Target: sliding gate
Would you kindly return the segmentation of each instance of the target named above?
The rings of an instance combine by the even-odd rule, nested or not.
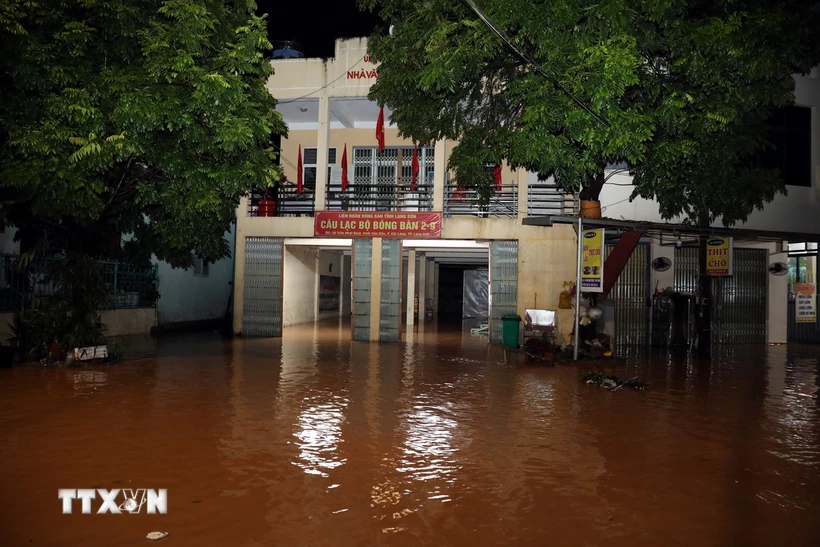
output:
[[[635,248],[627,263],[607,297],[615,303],[615,349],[627,346],[640,346],[648,344],[648,335],[650,283],[649,245],[639,244]],[[614,249],[615,245],[609,243],[606,247],[607,255]]]
[[[757,344],[766,342],[767,276],[768,272],[767,251],[763,249],[734,248],[733,276],[724,278],[716,277],[712,279],[713,304],[712,309],[712,342],[720,344]],[[684,247],[675,251],[675,291],[695,293],[697,286],[697,277],[699,273],[698,252],[697,247]]]
[[[245,264],[243,302],[242,335],[248,337],[282,337],[282,286],[283,240],[278,238],[258,237],[246,237],[245,242]]]

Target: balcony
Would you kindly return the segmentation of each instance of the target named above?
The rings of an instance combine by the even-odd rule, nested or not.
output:
[[[263,190],[254,190],[248,201],[248,216],[255,217],[299,217],[303,216],[312,217],[314,213],[315,192],[313,188],[304,188],[304,192],[298,193],[296,186],[287,185]]]
[[[331,165],[328,170],[328,181],[324,189],[326,198],[325,209],[331,211],[432,211],[434,200],[434,176],[433,147],[420,148],[419,169],[415,185],[412,179],[412,148],[390,148],[378,153],[375,148],[357,148],[353,151],[354,163],[348,166],[350,182],[343,191],[341,180],[341,165]],[[443,195],[443,211],[445,218],[460,216],[518,218],[519,212],[519,183],[514,181],[502,185],[486,204],[480,204],[476,190],[461,188],[456,182],[448,181],[445,185]],[[315,190],[312,178],[301,193],[291,184],[265,190],[253,190],[248,203],[248,217],[313,217],[315,209]],[[527,186],[527,201],[526,216],[565,215],[577,214],[579,203],[577,194],[566,193],[551,180],[538,182],[531,173]]]
[[[331,180],[327,187],[326,209],[336,211],[432,211],[433,197],[434,147],[419,147],[417,157],[418,173],[413,181],[413,147],[389,147],[380,152],[374,147],[353,147],[353,164],[348,166],[349,179],[350,183],[346,189],[342,190],[341,165],[331,171]]]
[[[492,196],[487,204],[480,205],[477,192],[473,189],[460,188],[457,183],[449,182],[445,185],[444,204],[444,218],[456,216],[475,216],[483,218],[492,217],[506,217],[515,218],[518,214],[518,183],[502,184],[499,190]]]
[[[533,173],[528,185],[527,216],[566,215],[573,215],[577,214],[579,206],[578,194],[569,194],[559,188],[552,179],[545,181],[536,181]]]

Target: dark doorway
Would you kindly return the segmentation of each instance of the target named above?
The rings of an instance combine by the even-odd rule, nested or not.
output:
[[[461,265],[442,265],[439,274],[438,317],[439,321],[450,322],[461,322],[464,308],[464,284],[465,276],[464,272],[468,270],[487,269],[486,264],[465,264]]]

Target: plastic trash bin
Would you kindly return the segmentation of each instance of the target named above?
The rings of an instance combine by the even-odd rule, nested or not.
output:
[[[502,316],[502,346],[513,348],[518,348],[519,343],[519,324],[522,320],[520,316],[515,314],[509,314]]]

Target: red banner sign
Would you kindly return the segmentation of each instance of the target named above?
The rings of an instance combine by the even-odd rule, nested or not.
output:
[[[315,226],[314,233],[316,237],[347,238],[370,238],[375,237],[400,239],[404,238],[419,239],[436,239],[441,238],[442,216],[441,212],[378,212],[316,211],[315,216]]]

